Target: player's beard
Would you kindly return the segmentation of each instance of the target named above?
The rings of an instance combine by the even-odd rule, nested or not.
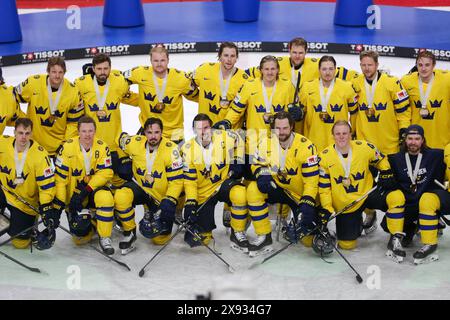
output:
[[[409,144],[408,146],[407,144],[408,153],[415,154],[419,153],[421,149],[421,146],[414,144]]]
[[[149,141],[149,145],[153,147],[154,147],[158,146],[161,140],[162,139],[150,139]]]
[[[108,78],[108,75],[106,75],[102,74],[102,75],[97,76],[97,80],[100,85],[101,83],[101,85],[106,83]]]

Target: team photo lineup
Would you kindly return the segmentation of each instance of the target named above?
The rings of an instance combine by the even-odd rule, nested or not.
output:
[[[18,85],[0,77],[0,237],[15,248],[46,250],[57,244],[56,229],[60,228],[71,235],[75,247],[97,242],[101,253],[107,256],[135,254],[137,237],[143,237],[162,249],[181,232],[187,249],[204,245],[226,264],[214,250],[214,229],[221,223],[229,231],[229,246],[242,256],[270,258],[277,253],[271,245],[281,236],[287,245],[300,244],[323,257],[337,250],[355,250],[358,246],[358,237],[377,231],[386,233],[385,257],[400,264],[407,256],[404,248],[411,247],[416,235],[422,244],[415,249],[412,259],[417,265],[438,260],[438,240],[450,219],[450,156],[450,72],[436,68],[436,58],[431,51],[420,51],[409,73],[399,78],[380,70],[377,51],[362,51],[359,55],[360,70],[350,70],[338,65],[332,55],[308,58],[306,39],[294,38],[289,43],[287,56],[264,56],[258,66],[236,67],[239,52],[235,42],[221,42],[217,61],[207,61],[193,70],[178,70],[169,66],[169,53],[163,45],[156,45],[150,50],[148,66],[130,66],[130,70],[116,70],[110,56],[97,53],[73,83],[65,78],[66,64],[62,56],[48,59],[47,74],[31,74]],[[139,108],[139,132],[122,132],[121,103]],[[193,138],[185,139],[183,99],[198,103],[198,112],[192,122]],[[214,213],[219,201],[225,204],[219,222]],[[143,219],[137,221],[135,211],[140,204],[144,209]],[[112,241],[113,229],[121,233],[118,243]],[[12,136],[3,135],[6,126],[15,128]],[[382,219],[377,218],[376,210],[383,212]],[[59,223],[66,218],[68,229]],[[256,236],[248,234],[251,226]]]

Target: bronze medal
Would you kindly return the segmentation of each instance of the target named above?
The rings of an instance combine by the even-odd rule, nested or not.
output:
[[[224,108],[227,108],[229,106],[230,102],[225,98],[221,98],[220,101],[220,106]]]
[[[90,175],[86,175],[83,179],[83,180],[87,185],[91,179],[91,176]]]
[[[349,187],[351,183],[349,178],[345,177],[344,179],[343,177],[342,183],[345,187]]]
[[[162,112],[165,108],[165,103],[161,102],[160,102],[158,103],[157,103],[155,108],[156,108],[157,111]]]
[[[154,179],[151,173],[147,173],[145,176],[145,180],[150,184],[152,184],[154,180]]]
[[[16,185],[20,185],[24,183],[24,179],[21,177],[16,177],[13,182],[15,186]]]
[[[273,115],[270,113],[265,113],[263,116],[265,123],[270,123],[273,118]]]
[[[322,121],[326,121],[326,120],[330,119],[330,115],[326,112],[321,112],[320,111],[319,116]]]
[[[56,116],[52,114],[51,114],[48,119],[49,122],[53,124],[55,122],[56,118]]]
[[[421,108],[419,112],[420,116],[423,118],[425,118],[429,116],[429,112],[428,109],[425,108]]]
[[[278,170],[277,175],[278,173],[279,178],[284,179],[282,180],[286,180],[288,176],[288,174],[286,170]]]
[[[365,110],[366,115],[369,116],[373,116],[375,114],[375,110],[373,108],[369,108]]]
[[[417,189],[417,184],[411,184],[410,187],[410,189],[412,193],[416,193]]]
[[[106,118],[107,114],[106,111],[102,110],[98,110],[100,111],[96,111],[98,112],[96,113],[99,119],[103,119]]]

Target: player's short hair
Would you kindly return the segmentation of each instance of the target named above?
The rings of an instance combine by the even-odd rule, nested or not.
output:
[[[366,50],[368,51],[362,51],[359,56],[360,60],[360,62],[363,58],[368,57],[373,59],[375,63],[378,63],[379,54],[375,51],[371,50]]]
[[[335,127],[340,126],[346,126],[350,129],[349,130],[351,134],[352,130],[351,126],[349,122],[345,120],[340,120],[336,121],[332,127],[331,133],[334,135],[334,131]]]
[[[328,62],[328,61],[333,63],[334,67],[336,67],[336,61],[334,57],[329,55],[325,55],[321,57],[318,64],[320,70],[320,68],[322,63],[324,62]]]
[[[93,118],[87,115],[84,115],[78,120],[77,129],[80,130],[81,124],[86,123],[88,124],[91,123],[93,124],[95,129],[96,129],[96,124]]]
[[[111,60],[109,56],[105,54],[101,53],[97,54],[93,57],[92,64],[94,67],[99,64],[106,62],[108,62],[109,66],[111,66]]]
[[[157,44],[150,50],[149,55],[150,53],[150,57],[152,57],[152,54],[155,53],[165,53],[168,59],[169,57],[169,53],[165,46],[162,44]]]
[[[290,113],[285,111],[283,111],[276,113],[273,117],[273,119],[270,124],[272,130],[273,129],[275,128],[275,120],[281,120],[288,119],[290,127],[293,128],[294,128],[295,124],[295,121]]]
[[[47,72],[50,72],[50,69],[54,66],[58,65],[59,66],[63,69],[64,73],[67,71],[65,61],[63,57],[53,57],[49,58],[47,66]]]
[[[304,48],[306,53],[307,49],[307,41],[304,39],[300,37],[297,37],[293,39],[288,43],[288,47],[289,51],[293,46],[300,46]]]
[[[433,65],[437,64],[436,63],[436,58],[434,54],[430,51],[425,50],[425,51],[420,51],[416,59],[416,66],[418,61],[421,58],[428,58],[432,60]]]
[[[222,54],[225,48],[228,48],[235,49],[236,55],[237,58],[239,56],[239,52],[238,48],[236,44],[232,42],[222,42],[219,48],[218,55],[219,59]]]
[[[280,67],[278,59],[275,56],[271,55],[267,55],[263,57],[260,62],[259,69],[262,70],[265,63],[270,62],[275,62],[277,67],[278,71],[276,79],[278,80],[279,76],[279,73]],[[262,77],[262,72],[261,74],[261,79]]]
[[[33,128],[33,122],[28,118],[22,117],[24,118],[19,118],[15,121],[15,125],[14,127],[16,130],[19,126],[23,126],[25,128],[31,127],[31,131]]]
[[[161,120],[161,119],[154,117],[149,117],[144,124],[143,128],[145,132],[149,127],[150,127],[155,124],[157,124],[160,128],[162,132],[163,130],[163,124]]]
[[[211,127],[213,125],[212,121],[208,115],[203,113],[200,113],[196,115],[193,120],[192,127],[195,128],[195,122],[202,121],[208,121]]]

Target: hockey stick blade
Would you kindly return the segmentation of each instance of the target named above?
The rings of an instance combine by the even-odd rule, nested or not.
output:
[[[29,266],[19,261],[5,253],[1,251],[0,250],[0,254],[4,256],[6,258],[27,269],[28,270],[37,273],[47,274],[38,268],[32,267]]]

